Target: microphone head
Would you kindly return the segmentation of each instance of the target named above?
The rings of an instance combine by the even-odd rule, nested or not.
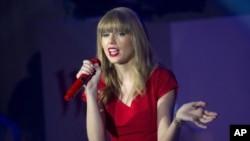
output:
[[[101,64],[101,63],[99,59],[97,58],[93,58],[90,60],[93,64],[98,63],[100,66]]]

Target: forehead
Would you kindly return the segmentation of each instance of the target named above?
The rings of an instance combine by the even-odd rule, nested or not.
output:
[[[99,33],[110,32],[118,31],[127,32],[127,33],[131,30],[131,26],[128,19],[125,19],[127,18],[122,16],[116,15],[111,15],[104,17],[100,22],[98,27],[98,31]]]

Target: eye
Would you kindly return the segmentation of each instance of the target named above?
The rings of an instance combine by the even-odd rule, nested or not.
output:
[[[109,35],[109,33],[104,33],[103,32],[102,37],[108,37]]]
[[[119,36],[125,36],[127,34],[124,32],[117,32],[116,35]]]

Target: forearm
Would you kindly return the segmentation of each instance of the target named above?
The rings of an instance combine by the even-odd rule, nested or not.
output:
[[[167,130],[168,131],[164,130],[158,129],[159,130],[158,133],[158,141],[177,141],[179,136],[180,129],[181,127],[182,121],[176,120],[177,119],[173,120]]]
[[[91,95],[95,94],[96,96],[97,90],[93,92],[88,92],[87,101],[87,116],[86,120],[87,128],[87,133],[89,141],[105,141],[105,132],[103,119],[101,113],[99,109],[99,105],[97,99]]]

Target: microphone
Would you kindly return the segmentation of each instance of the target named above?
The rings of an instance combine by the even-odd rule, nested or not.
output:
[[[83,85],[88,83],[88,82],[92,77],[95,73],[95,70],[94,73],[90,74],[92,75],[86,74],[81,74],[81,76],[77,79],[76,80],[68,90],[65,96],[64,97],[65,100],[68,101],[72,99],[72,98],[76,96],[76,95],[82,87]],[[98,63],[100,66],[101,64],[100,60],[96,59],[98,58],[93,58],[90,60],[93,64]]]

